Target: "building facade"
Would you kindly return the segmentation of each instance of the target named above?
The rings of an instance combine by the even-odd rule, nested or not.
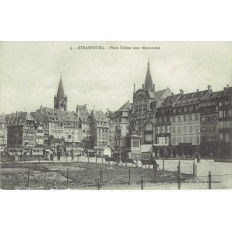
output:
[[[27,112],[17,112],[9,115],[6,115],[7,133],[7,146],[8,150],[15,150],[20,149],[20,151],[23,151],[23,149],[32,149],[36,144],[36,124],[34,118]]]
[[[4,150],[7,146],[7,128],[6,124],[5,115],[3,114],[4,115],[0,115],[0,153],[4,151]]]
[[[79,118],[81,123],[82,135],[82,140],[83,148],[86,149],[90,149],[91,147],[91,137],[90,120],[89,113],[87,107],[87,105],[77,105],[76,110],[76,112]]]
[[[129,132],[129,116],[131,112],[132,108],[132,102],[131,104],[128,100],[121,108],[114,112],[114,122],[115,126],[114,141],[115,148],[118,152],[122,152],[125,150],[126,146],[126,137]]]
[[[219,151],[219,141],[218,120],[218,107],[220,98],[223,96],[223,91],[218,91],[220,92],[209,92],[204,95],[201,99],[199,106],[200,112],[200,123],[201,139],[200,152],[201,156],[207,158],[214,157]]]
[[[129,123],[135,121],[136,121],[138,133],[141,137],[141,144],[149,144],[153,145],[156,141],[155,126],[155,118],[157,109],[165,98],[171,95],[171,92],[169,88],[163,89],[165,90],[155,91],[155,86],[153,83],[150,70],[150,65],[148,61],[147,67],[147,71],[145,79],[145,84],[142,85],[142,89],[135,91],[134,87],[133,102],[133,106],[132,111],[129,118]]]
[[[94,110],[92,110],[90,116],[91,125],[92,145],[92,149],[94,149],[98,151],[99,152],[101,152],[101,148],[102,150],[109,142],[109,123],[108,119],[104,113],[103,111],[99,110],[100,111]]]
[[[199,104],[201,99],[206,93],[211,92],[211,87],[207,90],[203,91],[198,91],[191,93],[184,94],[182,89],[180,91],[180,96],[172,108],[171,139],[172,146],[174,155],[186,156],[190,156],[198,154],[200,149],[200,117]]]
[[[232,161],[232,87],[228,86],[224,88],[223,95],[220,99],[219,102],[219,119],[218,117],[219,125],[219,152],[217,156],[216,157],[216,161]]]
[[[157,157],[158,156],[165,157],[165,158],[172,157],[173,155],[171,144],[171,128],[172,116],[171,118],[172,112],[172,108],[180,96],[179,94],[177,95],[168,96],[157,109],[155,121],[155,128],[156,136],[154,148],[154,151]]]

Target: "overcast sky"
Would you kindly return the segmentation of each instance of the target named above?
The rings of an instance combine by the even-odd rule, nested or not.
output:
[[[68,97],[68,111],[75,111],[77,104],[87,104],[89,109],[95,108],[105,110],[108,108],[114,111],[121,107],[128,100],[132,101],[133,85],[135,84],[138,90],[144,82],[146,73],[148,58],[150,61],[150,65],[153,81],[156,90],[160,90],[169,87],[173,93],[178,93],[181,88],[186,92],[193,92],[197,89],[202,90],[206,89],[207,85],[211,85],[214,91],[222,90],[227,84],[232,84],[232,42],[0,42],[0,113],[8,113],[18,111],[34,111],[41,106],[53,107],[54,96],[57,92],[61,71],[63,78],[64,90]],[[145,46],[160,47],[159,50],[152,49],[146,50],[141,49],[137,50],[131,50],[121,49],[117,50],[107,49],[111,46]],[[76,49],[79,46],[105,46],[104,50],[95,49],[83,50]]]

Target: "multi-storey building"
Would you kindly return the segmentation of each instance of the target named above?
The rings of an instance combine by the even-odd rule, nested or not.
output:
[[[22,151],[27,149],[31,150],[36,144],[36,124],[34,118],[27,112],[18,112],[7,115],[6,116],[6,121],[8,133],[7,134],[7,147],[10,151],[19,149],[22,153]]]
[[[199,153],[200,145],[200,117],[199,104],[202,97],[207,93],[212,91],[210,86],[208,86],[208,90],[202,91],[197,90],[196,92],[184,94],[182,89],[179,94],[181,95],[175,103],[172,108],[171,140],[173,151],[174,157],[176,154],[181,155],[186,155],[186,156],[195,154]]]
[[[39,147],[44,147],[44,133],[43,124],[40,122],[36,122],[36,146]]]
[[[76,110],[76,112],[81,122],[82,136],[82,140],[83,148],[88,149],[92,148],[91,147],[91,137],[90,122],[89,113],[87,107],[87,105],[77,105]]]
[[[150,70],[150,65],[148,61],[146,77],[145,80],[145,84],[142,85],[142,89],[135,91],[134,87],[133,102],[133,106],[131,114],[129,118],[129,122],[133,124],[136,120],[137,133],[141,136],[141,144],[151,144],[151,145],[155,143],[155,129],[154,131],[155,123],[155,119],[156,109],[160,106],[162,102],[166,97],[171,95],[171,92],[169,88],[163,89],[165,90],[155,91],[155,86],[153,83]]]
[[[33,115],[37,121],[43,123],[44,127],[44,133],[45,145],[49,145],[51,147],[56,148],[57,144],[59,145],[59,139],[62,145],[64,140],[65,142],[65,147],[70,148],[75,148],[80,147],[80,144],[82,140],[82,136],[81,123],[76,112],[63,111],[55,109],[43,107],[40,107],[37,111],[33,113]]]
[[[219,144],[218,123],[218,107],[219,101],[223,94],[223,90],[218,92],[209,92],[207,93],[201,98],[199,106],[200,114],[200,126],[201,138],[200,153],[202,157],[212,157],[219,153]]]
[[[108,119],[109,129],[109,136],[108,141],[111,145],[112,146],[114,147],[114,143],[115,129],[114,116],[115,118],[114,112],[113,112],[108,109],[107,108],[107,112],[105,114]]]
[[[128,134],[129,130],[129,116],[132,109],[132,102],[131,104],[128,100],[121,108],[114,112],[114,120],[115,128],[114,141],[115,149],[120,152],[124,151],[126,147],[126,135]]]
[[[176,95],[168,96],[157,109],[155,121],[155,127],[156,137],[154,147],[154,151],[157,156],[165,157],[169,157],[173,155],[171,147],[171,121],[172,107],[178,99],[180,97],[180,93]]]
[[[215,159],[218,161],[232,161],[232,87],[228,86],[224,88],[223,94],[219,101],[219,119],[218,117],[219,125],[219,152]]]
[[[7,145],[7,128],[5,119],[5,115],[3,114],[4,115],[0,115],[0,153],[3,152]]]
[[[101,153],[102,149],[109,143],[109,121],[103,111],[92,110],[90,115],[91,125],[92,143],[92,148],[96,150],[97,150],[97,152]]]

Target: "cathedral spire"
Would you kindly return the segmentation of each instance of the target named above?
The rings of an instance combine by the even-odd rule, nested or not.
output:
[[[63,87],[62,78],[62,72],[61,72],[59,85],[57,93],[57,97],[60,99],[65,98],[65,96]]]
[[[154,91],[154,85],[153,83],[151,74],[150,69],[150,63],[148,58],[147,69],[147,71],[145,80],[145,84],[143,85],[143,89],[150,91]]]
[[[57,109],[61,110],[62,111],[67,111],[67,94],[65,97],[64,91],[62,79],[62,71],[60,75],[60,80],[58,89],[57,94],[54,98],[54,108]]]

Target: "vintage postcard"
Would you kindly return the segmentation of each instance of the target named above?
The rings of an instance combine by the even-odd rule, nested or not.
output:
[[[61,189],[88,190],[160,190],[232,189],[232,42],[110,42],[5,42],[0,44],[0,188],[6,190],[28,189],[33,190]]]

